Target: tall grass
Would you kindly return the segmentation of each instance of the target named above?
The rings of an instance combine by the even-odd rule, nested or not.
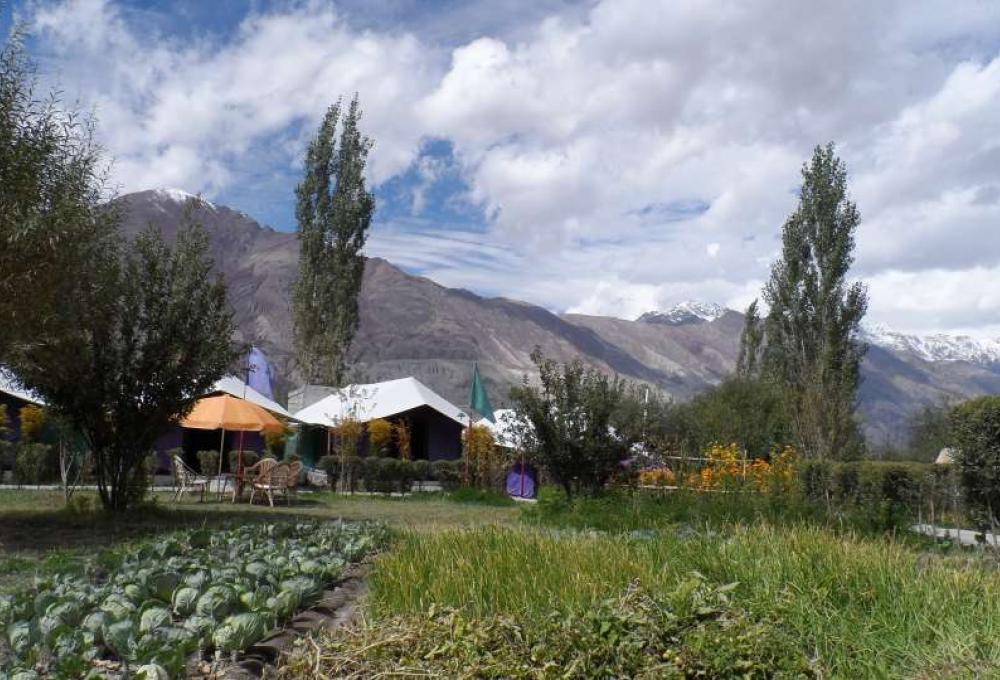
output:
[[[820,528],[731,525],[726,531],[653,532],[639,536],[498,527],[405,536],[396,550],[380,557],[371,579],[373,614],[380,615],[423,612],[432,604],[460,607],[478,616],[582,610],[619,591],[635,578],[649,589],[671,589],[695,571],[719,584],[737,583],[733,598],[753,615],[788,630],[834,677],[983,676],[1000,667],[1000,573],[978,560],[920,554],[892,542],[832,534]]]

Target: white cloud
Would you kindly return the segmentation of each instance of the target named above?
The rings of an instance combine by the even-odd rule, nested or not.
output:
[[[441,169],[418,152],[426,139],[449,139],[469,194],[487,215],[487,230],[446,231],[425,222],[381,226],[370,248],[447,284],[497,291],[557,308],[627,316],[692,297],[743,307],[766,276],[782,222],[794,205],[799,168],[815,144],[836,140],[851,172],[852,190],[865,220],[858,234],[858,274],[871,281],[871,319],[914,330],[997,328],[996,272],[1000,264],[1000,4],[955,5],[944,0],[828,3],[764,0],[749,3],[605,0],[540,20],[536,10],[516,29],[509,23],[446,49],[419,29],[371,26],[359,30],[325,3],[296,4],[248,16],[229,40],[161,36],[131,24],[103,0],[69,0],[41,5],[36,17],[48,62],[95,106],[121,182],[127,190],[165,184],[213,194],[245,181],[254,162],[296,164],[304,139],[333,97],[359,90],[373,137],[372,178],[377,183],[417,164],[412,213],[426,217],[426,195]]]

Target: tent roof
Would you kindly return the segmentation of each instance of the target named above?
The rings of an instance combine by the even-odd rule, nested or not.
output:
[[[11,372],[4,368],[0,368],[0,391],[16,398],[36,405],[45,406],[44,400],[34,395],[34,394],[20,386]]]
[[[249,401],[277,415],[287,418],[294,418],[283,406],[265,396],[238,378],[231,376],[226,376],[215,383],[212,390],[207,394],[223,393]]]
[[[463,426],[468,423],[468,415],[413,377],[408,377],[378,383],[347,386],[294,414],[295,418],[306,423],[331,427],[349,417],[365,422],[394,415],[423,406],[429,407]]]

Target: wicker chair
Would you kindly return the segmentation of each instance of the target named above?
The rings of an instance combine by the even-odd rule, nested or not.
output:
[[[275,493],[283,494],[288,503],[288,494],[289,466],[284,463],[278,463],[272,460],[272,465],[268,466],[265,471],[259,473],[252,483],[250,501],[251,505],[258,490],[266,496],[271,507],[274,507],[274,497]]]
[[[272,458],[264,458],[253,465],[244,468],[242,480],[247,480],[241,483],[236,486],[241,487],[245,484],[252,486],[258,482],[268,478],[271,470],[277,465],[277,461]],[[235,503],[237,499],[238,489],[234,488],[233,502]],[[253,494],[251,490],[251,504]]]
[[[200,501],[204,501],[205,493],[209,484],[208,478],[197,474],[194,470],[185,464],[179,455],[174,455],[172,458],[173,471],[176,489],[173,498],[173,502],[178,502],[184,493],[189,490],[200,489]]]

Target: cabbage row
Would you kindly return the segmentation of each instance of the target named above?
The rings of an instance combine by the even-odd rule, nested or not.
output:
[[[230,653],[245,649],[317,597],[325,586],[339,577],[348,563],[358,561],[384,541],[385,529],[377,525],[350,525],[339,523],[247,525],[228,530],[189,530],[141,544],[118,554],[106,575],[99,559],[83,568],[36,578],[34,588],[0,598],[0,680],[27,680],[40,677],[71,678],[104,677],[95,662],[112,658],[139,672],[138,677],[161,678],[182,676],[188,657],[195,651]]]

